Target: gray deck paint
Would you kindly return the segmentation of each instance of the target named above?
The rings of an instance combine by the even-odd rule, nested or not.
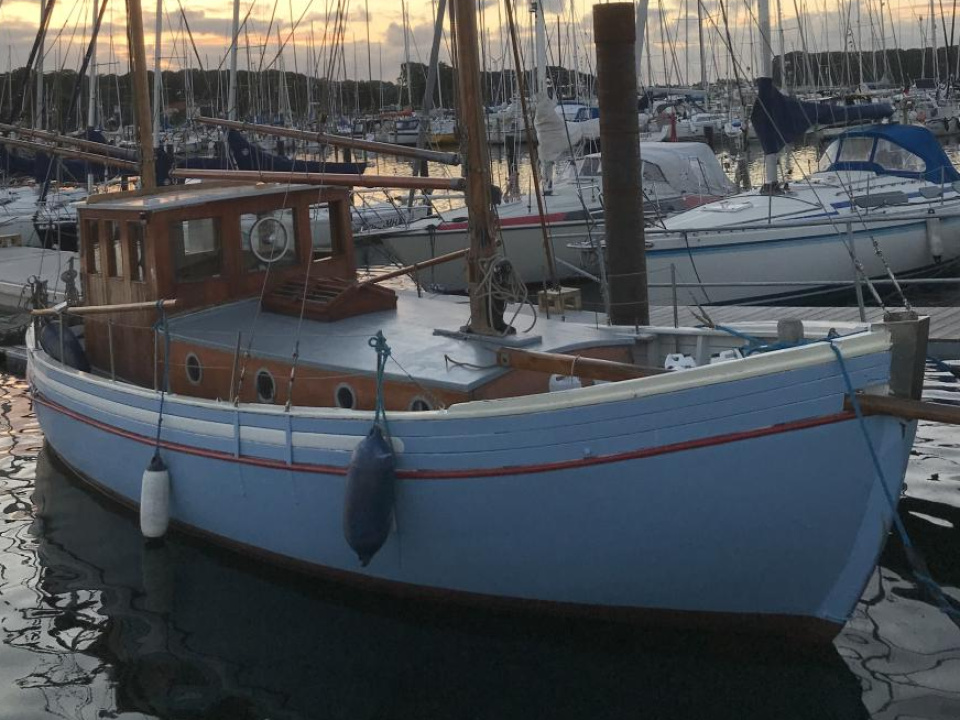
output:
[[[300,333],[300,364],[335,372],[371,374],[376,368],[376,353],[367,343],[378,331],[382,331],[396,361],[388,363],[386,370],[388,379],[403,380],[408,374],[424,385],[466,393],[502,374],[504,370],[496,366],[495,350],[506,343],[495,338],[485,341],[465,341],[434,334],[435,329],[458,331],[470,317],[467,303],[413,298],[400,295],[396,311],[373,313],[330,323],[304,320]],[[293,355],[299,322],[297,317],[257,311],[258,301],[254,299],[224,305],[173,318],[169,321],[171,338],[234,353],[238,330],[243,332],[242,348],[246,349],[252,336],[251,355],[259,358],[289,361]],[[570,352],[601,344],[633,346],[634,338],[617,336],[609,331],[578,323],[538,322],[530,334],[540,337],[540,341],[523,347],[535,351]],[[516,324],[523,330],[529,323],[529,318],[521,317]],[[444,358],[480,367],[470,368],[450,363]]]

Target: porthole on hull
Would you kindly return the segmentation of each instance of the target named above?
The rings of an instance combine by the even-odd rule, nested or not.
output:
[[[344,383],[337,386],[335,393],[335,400],[337,407],[345,409],[352,409],[356,407],[356,393],[350,385]]]
[[[273,403],[275,399],[276,385],[272,375],[267,369],[262,369],[257,372],[255,381],[257,394],[257,401],[263,403]]]
[[[199,358],[193,352],[187,354],[185,361],[185,370],[188,381],[192,384],[199,385],[202,380],[203,370]]]

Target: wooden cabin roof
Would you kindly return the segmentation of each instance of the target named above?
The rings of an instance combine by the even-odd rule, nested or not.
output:
[[[139,192],[121,193],[107,193],[90,197],[85,206],[98,211],[102,210],[136,212],[148,212],[169,211],[217,202],[240,202],[248,198],[262,198],[270,196],[283,196],[311,192],[311,203],[322,203],[334,198],[338,199],[346,197],[346,190],[342,188],[296,184],[228,184],[214,183],[171,186],[149,194]],[[282,202],[278,200],[278,207],[282,207]]]

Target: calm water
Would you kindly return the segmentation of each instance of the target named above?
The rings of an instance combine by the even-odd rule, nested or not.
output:
[[[21,380],[0,375],[0,628],[0,718],[230,718],[581,718],[907,718],[954,719],[960,716],[960,630],[926,600],[911,579],[893,540],[855,615],[832,646],[802,652],[778,644],[709,635],[633,631],[592,624],[488,616],[392,602],[259,567],[236,556],[171,537],[162,548],[144,548],[134,519],[74,483],[45,448]],[[948,594],[960,601],[960,444],[956,429],[927,424],[919,432],[901,515]],[[929,372],[927,395],[960,402],[960,386],[951,375]]]

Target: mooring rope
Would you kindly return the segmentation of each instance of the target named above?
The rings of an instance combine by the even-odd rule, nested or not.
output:
[[[374,348],[377,354],[376,389],[376,395],[374,424],[380,427],[389,439],[390,435],[387,424],[383,386],[386,364],[391,355],[391,351],[381,330],[367,341],[370,347]]]
[[[160,401],[155,443],[155,458],[159,455],[161,432],[165,399],[165,395],[169,389],[169,368],[170,338],[168,328],[166,315],[162,299],[157,299],[157,308],[159,317],[154,327],[155,332],[163,332],[164,338],[163,377],[160,389]]]
[[[802,339],[794,343],[781,342],[773,344],[767,344],[761,339],[725,326],[716,326],[717,329],[749,342],[749,348],[744,354],[770,351],[795,346],[827,343],[837,359],[846,391],[868,450],[871,461],[880,483],[883,494],[891,513],[892,522],[903,545],[908,562],[915,579],[933,598],[939,608],[953,621],[960,621],[960,611],[951,599],[947,597],[942,588],[933,578],[923,555],[913,542],[898,512],[897,499],[891,494],[881,462],[869,433],[859,400],[847,367],[845,358],[836,342],[837,337],[829,337],[822,339],[806,340]]]

